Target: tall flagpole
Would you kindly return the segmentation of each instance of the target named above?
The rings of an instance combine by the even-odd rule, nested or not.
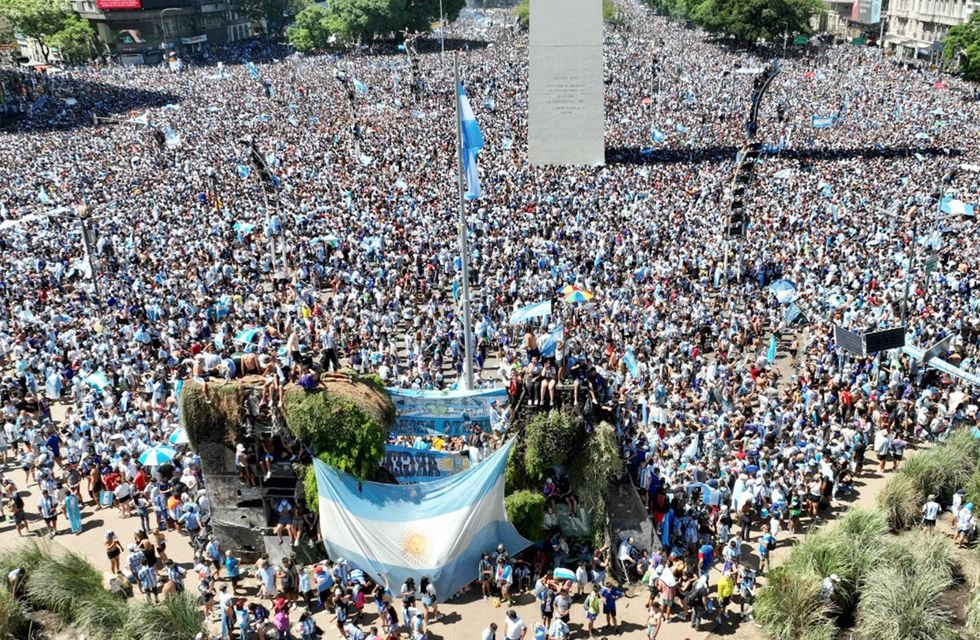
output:
[[[469,283],[469,254],[467,237],[464,165],[462,139],[462,120],[459,71],[458,66],[458,52],[454,52],[454,91],[456,99],[456,118],[459,210],[458,215],[458,237],[461,262],[462,295],[463,301],[464,347],[464,356],[462,385],[465,390],[470,390],[474,389],[473,372],[473,353]]]

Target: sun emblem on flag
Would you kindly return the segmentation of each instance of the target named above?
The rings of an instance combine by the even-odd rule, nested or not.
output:
[[[427,559],[429,554],[429,545],[427,536],[417,530],[408,530],[402,536],[400,545],[402,550],[408,558],[420,565],[424,563]]]

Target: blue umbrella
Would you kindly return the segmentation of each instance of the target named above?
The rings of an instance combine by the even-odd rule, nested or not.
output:
[[[101,394],[109,386],[109,382],[104,373],[97,372],[88,376],[85,380],[88,384],[97,390]]]
[[[795,284],[788,280],[782,279],[770,283],[769,290],[776,298],[779,303],[786,304],[793,302],[797,296],[797,292]]]
[[[142,465],[154,467],[161,465],[172,460],[177,454],[176,450],[167,446],[159,445],[146,450],[139,456],[139,461]]]
[[[576,580],[575,573],[569,569],[560,567],[554,570],[553,573],[554,578],[560,580],[569,580],[574,581]]]
[[[189,444],[189,439],[186,430],[183,428],[179,428],[173,433],[168,437],[168,442],[175,445],[184,444]]]

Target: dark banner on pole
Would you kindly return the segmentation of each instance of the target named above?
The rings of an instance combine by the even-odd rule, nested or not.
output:
[[[865,334],[864,338],[865,348],[865,353],[870,354],[900,348],[905,345],[906,328],[903,326]]]
[[[865,345],[861,335],[847,330],[839,325],[834,325],[834,342],[840,348],[854,355],[865,356]]]

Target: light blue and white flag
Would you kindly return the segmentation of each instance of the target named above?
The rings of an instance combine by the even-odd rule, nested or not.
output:
[[[246,65],[251,76],[255,80],[259,80],[260,75],[258,70],[256,66],[253,62],[248,62]]]
[[[812,118],[812,128],[829,128],[835,125],[835,117],[831,116],[825,117],[819,117],[815,115]]]
[[[180,146],[181,142],[181,136],[174,131],[170,126],[165,126],[163,130],[166,146],[170,148],[175,148]]]
[[[238,333],[234,338],[234,342],[247,344],[248,343],[252,343],[264,330],[261,328],[248,328]]]
[[[546,301],[538,302],[520,309],[511,314],[509,321],[510,324],[522,324],[534,318],[546,316],[550,316],[552,312],[551,300]]]
[[[242,164],[237,164],[236,171],[241,178],[248,178],[251,172],[250,167]]]
[[[771,338],[766,357],[769,364],[774,363],[776,357],[777,347],[777,342],[774,333]]]
[[[481,190],[476,159],[477,153],[484,145],[484,140],[462,83],[458,84],[458,93],[462,147],[462,159],[467,188],[465,196],[468,199],[475,199],[481,196]]]
[[[356,78],[353,78],[353,83],[355,90],[358,94],[365,95],[368,91],[368,87],[362,82]]]
[[[44,187],[42,186],[39,191],[38,195],[38,199],[41,204],[47,204],[50,200],[50,199]]]
[[[136,124],[146,125],[150,125],[149,116],[149,112],[145,112],[129,119],[128,122]]]
[[[639,369],[637,361],[632,351],[633,350],[627,350],[623,357],[623,360],[630,374],[634,378],[639,378]]]
[[[666,139],[666,135],[661,131],[657,129],[651,129],[651,140],[656,143],[663,143]]]
[[[547,336],[540,346],[540,350],[542,357],[551,357],[555,355],[558,343],[564,340],[563,326],[559,326],[549,334]]]
[[[322,541],[329,557],[345,559],[351,567],[360,569],[377,580],[385,579],[392,584],[401,584],[409,577],[428,575],[439,593],[451,598],[474,579],[474,567],[478,567],[481,553],[502,544],[514,555],[530,545],[507,520],[504,505],[504,471],[513,443],[513,439],[480,464],[453,476],[419,485],[393,485],[362,481],[332,468],[318,459],[314,460]]]
[[[975,210],[973,205],[964,202],[951,196],[947,195],[943,199],[940,206],[941,212],[951,215],[957,215],[971,217],[975,216]]]

